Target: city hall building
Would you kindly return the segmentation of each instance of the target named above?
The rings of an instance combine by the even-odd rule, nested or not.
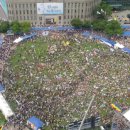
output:
[[[15,21],[13,20],[24,21],[28,21],[34,26],[48,25],[52,24],[59,25],[69,25],[72,19],[77,18],[81,19],[82,20],[89,20],[93,19],[93,11],[97,5],[102,1],[100,0],[7,0],[8,13],[8,17],[9,21]]]

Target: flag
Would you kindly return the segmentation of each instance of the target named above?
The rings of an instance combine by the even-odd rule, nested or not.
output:
[[[121,112],[122,111],[118,105],[116,104],[111,104],[111,108],[119,112]]]
[[[68,40],[67,42],[64,42],[64,46],[68,46],[70,44]]]
[[[3,126],[0,126],[0,130],[4,129],[3,128]]]

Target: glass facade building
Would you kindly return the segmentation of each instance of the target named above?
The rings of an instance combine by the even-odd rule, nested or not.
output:
[[[115,8],[129,9],[130,9],[130,0],[103,0],[105,1],[111,5]]]

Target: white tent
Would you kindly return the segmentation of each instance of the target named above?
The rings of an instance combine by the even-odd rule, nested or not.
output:
[[[10,107],[1,93],[0,94],[0,109],[7,120],[8,120],[8,118],[14,115],[14,114]]]
[[[22,41],[23,39],[20,37],[16,39],[12,42],[14,43],[18,43]]]
[[[49,31],[43,31],[42,34],[44,36],[48,36],[49,35]]]
[[[116,43],[114,46],[114,48],[120,48],[121,49],[125,47],[121,44],[117,42]]]
[[[122,115],[130,122],[130,110],[129,110],[127,111]]]

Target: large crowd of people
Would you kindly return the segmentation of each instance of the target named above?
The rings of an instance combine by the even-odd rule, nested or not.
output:
[[[15,109],[15,115],[9,121],[7,125],[12,123],[14,126],[18,125],[19,129],[23,130],[26,125],[26,122],[28,118],[35,115],[36,116],[50,125],[50,129],[58,130],[67,126],[71,122],[82,119],[85,111],[93,95],[96,94],[96,97],[89,112],[89,116],[100,116],[102,124],[110,122],[113,116],[113,111],[110,106],[111,103],[115,102],[119,104],[123,108],[127,109],[130,105],[128,101],[127,90],[129,86],[130,81],[129,68],[130,62],[130,58],[128,54],[124,54],[117,50],[115,51],[110,51],[110,49],[104,45],[101,45],[98,40],[85,38],[80,34],[86,30],[69,30],[67,31],[50,31],[48,36],[42,36],[42,31],[37,32],[37,37],[29,40],[22,44],[15,44],[11,42],[17,37],[13,36],[10,38],[5,38],[5,42],[1,48],[0,59],[3,63],[4,67],[1,72],[2,72],[3,77],[1,81],[5,84],[6,88],[5,96],[8,102],[12,103],[17,103],[17,107]]]

